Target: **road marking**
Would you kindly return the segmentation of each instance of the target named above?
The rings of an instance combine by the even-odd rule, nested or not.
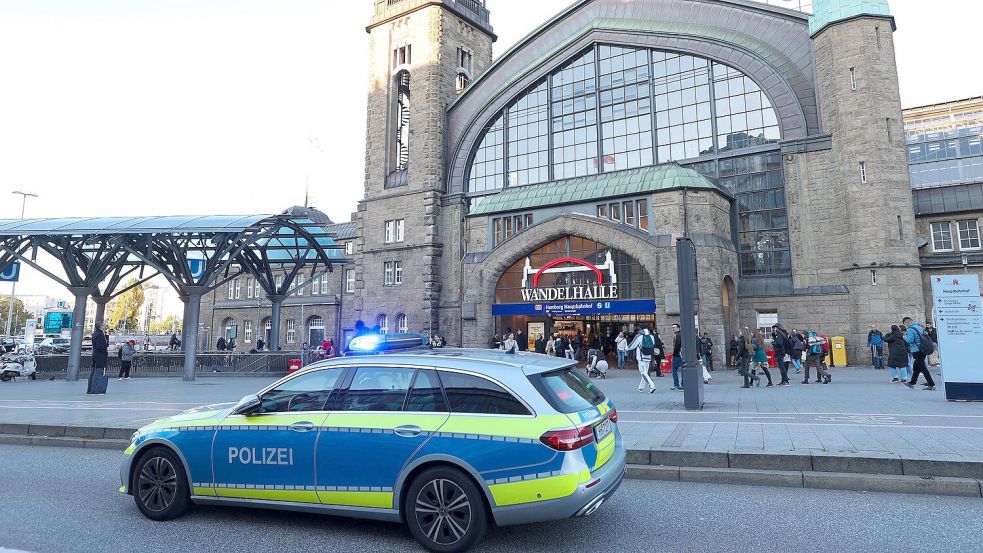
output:
[[[11,549],[0,547],[0,553],[31,553],[26,551],[20,550]]]
[[[818,417],[814,420],[819,421],[842,422],[851,422],[859,424],[865,423],[885,425],[901,425],[905,423],[898,421],[894,416],[874,416],[852,415],[843,417],[835,416],[828,416]]]
[[[0,402],[42,403],[60,403],[83,404],[89,404],[93,402],[86,400],[65,400],[49,399],[45,400],[37,399],[2,399]],[[142,401],[136,402],[116,401],[113,403],[128,405],[187,405],[194,406],[203,405],[200,403],[168,402],[162,402]]]
[[[794,413],[775,413],[775,415],[829,416],[850,416],[891,417],[901,416],[908,417],[934,417],[957,418],[983,418],[983,415],[958,415],[936,414],[903,414],[893,413],[889,414],[881,413],[848,413],[826,412],[798,412]],[[685,415],[706,415],[710,414],[729,415],[750,415],[747,411],[740,412],[726,411],[709,411],[691,412],[671,410],[626,410],[618,409],[619,414],[662,414]],[[769,413],[760,413],[757,415],[769,415]]]
[[[117,407],[80,406],[70,408],[74,410],[108,410],[131,411],[157,411],[161,412],[179,414],[179,412],[173,409],[151,408]],[[27,410],[36,409],[63,410],[68,408],[61,406],[8,406],[0,405],[0,409],[14,409]]]
[[[646,421],[626,420],[619,418],[618,424],[626,423],[645,424],[702,424],[707,425],[720,424],[739,425],[743,424],[748,425],[752,424],[759,425],[788,426],[807,426],[811,427],[824,426],[865,427],[884,428],[886,424],[868,424],[825,422],[818,423],[814,422],[799,423],[797,422],[764,422],[732,421]],[[983,431],[983,427],[953,426],[911,425],[904,425],[898,428],[912,429],[939,429],[962,430],[974,430]]]

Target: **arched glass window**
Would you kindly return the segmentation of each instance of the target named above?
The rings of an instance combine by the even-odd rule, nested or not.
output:
[[[485,132],[484,137],[473,158],[471,165],[469,179],[469,191],[476,192],[481,192],[504,188],[504,116],[499,116]]]
[[[379,328],[379,332],[382,334],[387,334],[389,331],[389,323],[388,316],[384,314],[381,314],[377,317],[376,324]]]
[[[396,327],[396,332],[400,333],[404,333],[408,332],[408,322],[407,318],[405,314],[398,314],[395,319]]]
[[[408,71],[402,71],[396,77],[396,126],[394,140],[396,165],[394,170],[401,171],[407,169],[409,160],[410,100],[410,75]]]

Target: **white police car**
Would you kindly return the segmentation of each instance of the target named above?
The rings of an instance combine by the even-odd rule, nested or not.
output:
[[[155,422],[135,432],[121,467],[121,492],[132,494],[141,513],[155,521],[180,517],[192,504],[222,504],[303,511],[404,523],[418,541],[433,552],[465,551],[481,539],[491,524],[508,525],[590,515],[616,491],[625,473],[625,455],[614,406],[594,384],[567,360],[535,354],[509,354],[492,350],[438,349],[339,358],[321,362],[282,379],[238,403],[234,408],[197,410]],[[371,337],[369,348],[385,347],[387,338]]]

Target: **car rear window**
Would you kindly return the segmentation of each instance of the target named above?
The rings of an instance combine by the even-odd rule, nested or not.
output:
[[[562,369],[530,376],[531,382],[549,403],[558,411],[564,413],[573,413],[589,409],[604,402],[606,398],[602,391],[594,385],[587,376],[574,367],[570,366]]]

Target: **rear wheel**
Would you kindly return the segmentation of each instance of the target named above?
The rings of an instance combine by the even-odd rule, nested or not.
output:
[[[4,373],[0,373],[0,381],[6,382],[9,381],[13,378],[12,373],[8,372],[2,372]]]
[[[447,467],[435,467],[422,472],[410,485],[403,507],[404,516],[411,533],[416,540],[429,550],[438,553],[453,553],[467,551],[483,538],[488,529],[488,514],[480,489],[461,471]]]
[[[185,471],[180,461],[173,452],[165,448],[155,447],[142,456],[138,462],[132,477],[132,488],[134,499],[138,508],[145,517],[159,521],[171,520],[184,514],[190,508],[190,490]]]

